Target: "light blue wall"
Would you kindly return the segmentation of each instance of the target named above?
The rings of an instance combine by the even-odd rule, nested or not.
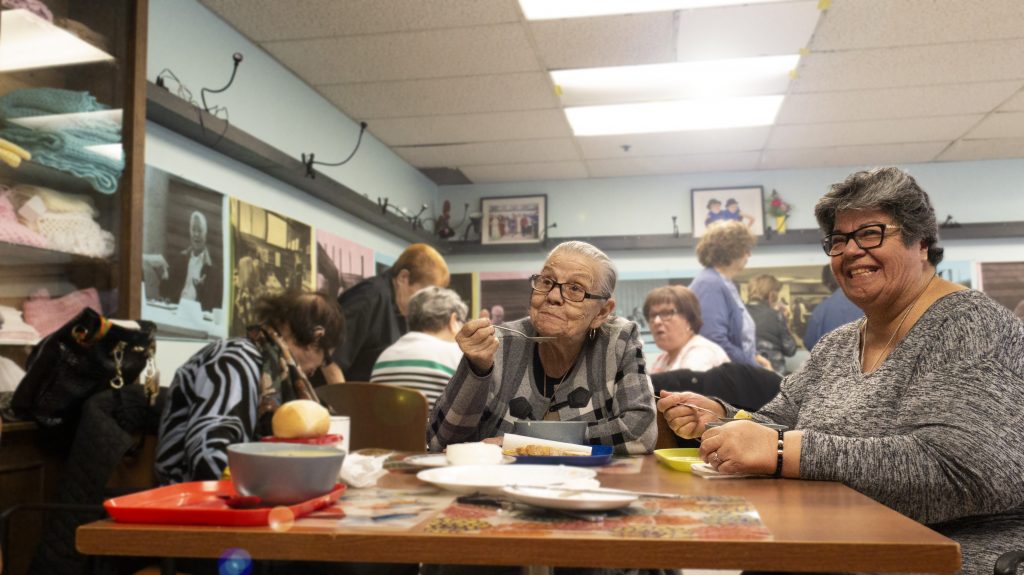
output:
[[[195,0],[150,0],[147,79],[153,83],[164,69],[169,69],[190,89],[196,102],[200,102],[200,88],[220,89],[227,82],[233,66],[232,53],[239,52],[245,56],[233,85],[224,94],[207,94],[207,104],[227,106],[232,124],[296,158],[314,151],[318,160],[336,162],[345,158],[354,147],[359,130],[358,122],[347,117],[276,61]],[[340,167],[317,167],[322,172],[368,198],[376,205],[377,197],[388,197],[392,204],[407,207],[415,213],[420,205],[426,202],[433,210],[437,186],[367,132],[358,152],[350,162]],[[301,220],[305,215],[266,205]]]

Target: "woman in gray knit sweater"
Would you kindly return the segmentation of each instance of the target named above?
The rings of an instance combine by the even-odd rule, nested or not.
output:
[[[657,439],[657,430],[652,383],[646,372],[638,326],[630,321],[610,316],[616,304],[612,296],[617,274],[608,256],[590,244],[575,241],[562,243],[552,250],[539,274],[532,276],[525,288],[531,288],[529,317],[505,324],[527,334],[553,337],[551,341],[535,342],[510,333],[498,333],[487,318],[468,321],[455,338],[465,356],[433,410],[427,433],[429,448],[436,452],[453,443],[477,441],[511,432],[516,419],[547,419],[587,421],[587,439],[591,444],[612,445],[617,453],[650,453]]]
[[[843,292],[867,314],[865,319],[841,327],[822,338],[802,368],[784,380],[778,396],[754,415],[755,421],[781,423],[792,428],[782,436],[766,427],[742,420],[704,431],[704,423],[714,418],[679,404],[692,403],[725,415],[735,415],[735,408],[695,394],[664,395],[657,404],[672,429],[682,437],[702,436],[701,456],[720,472],[774,474],[792,478],[840,481],[960,542],[964,573],[990,573],[999,554],[1024,546],[1024,396],[1024,324],[1008,310],[986,296],[937,277],[936,266],[942,258],[933,208],[927,195],[908,174],[894,167],[853,174],[820,199],[814,212],[825,235],[823,245]]]

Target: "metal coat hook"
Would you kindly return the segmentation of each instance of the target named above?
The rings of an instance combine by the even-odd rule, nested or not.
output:
[[[316,165],[335,167],[343,165],[351,160],[359,149],[363,135],[369,125],[365,122],[360,122],[360,130],[355,147],[349,155],[342,161],[335,163],[321,162],[315,161],[315,154],[311,152],[308,156],[304,153],[301,154],[302,163],[305,165],[305,176],[315,180],[315,171],[313,166]],[[386,211],[387,200],[385,197],[385,203],[382,209]],[[380,198],[377,202],[380,203]]]

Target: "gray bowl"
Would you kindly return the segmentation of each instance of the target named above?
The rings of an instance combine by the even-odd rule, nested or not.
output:
[[[522,420],[515,422],[513,432],[518,435],[582,445],[586,443],[586,431],[588,424],[584,421],[534,421]]]
[[[330,492],[338,481],[340,469],[346,452],[331,446],[282,443],[242,443],[228,446],[228,458],[231,478],[239,495],[259,497],[263,504],[278,505],[289,505],[305,501]]]

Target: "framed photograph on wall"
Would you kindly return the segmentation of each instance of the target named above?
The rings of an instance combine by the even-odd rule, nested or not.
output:
[[[764,235],[764,202],[762,186],[748,186],[750,187],[698,189],[691,190],[691,211],[693,215],[692,228],[694,237],[702,237],[708,226],[718,221],[736,220],[745,223],[754,235],[759,236]]]
[[[546,229],[546,195],[506,197],[482,198],[481,243],[485,245],[539,243],[543,241]]]

